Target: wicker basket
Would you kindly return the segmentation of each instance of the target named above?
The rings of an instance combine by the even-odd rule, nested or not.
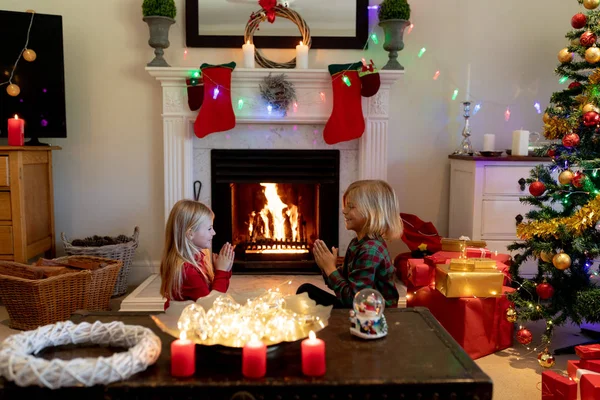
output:
[[[53,260],[57,262],[68,264],[68,261],[74,259],[74,260],[94,262],[105,262],[107,265],[91,272],[91,280],[85,296],[83,308],[89,311],[101,311],[110,310],[109,302],[115,286],[118,276],[123,264],[122,261],[105,258],[86,256],[68,256],[59,258]]]
[[[83,271],[60,275],[44,279],[35,279],[34,274],[17,268],[20,264],[7,261],[0,261],[0,297],[10,317],[9,328],[27,330],[69,319],[71,315],[75,310],[84,308],[86,294],[91,283],[92,275],[91,271]]]
[[[130,242],[125,243],[95,247],[73,246],[64,233],[60,233],[63,242],[66,254],[71,256],[78,255],[93,256],[122,261],[123,264],[116,282],[112,296],[119,296],[126,293],[128,278],[135,251],[138,246],[139,231],[139,227],[136,226]]]

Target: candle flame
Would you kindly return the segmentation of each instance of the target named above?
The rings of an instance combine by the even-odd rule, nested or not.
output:
[[[249,46],[250,42],[248,39],[246,44],[248,44]]]
[[[180,340],[186,340],[187,338],[186,331],[181,331],[180,334]]]
[[[303,42],[301,40],[299,45],[302,46],[303,44]]]
[[[15,119],[19,119],[17,114],[15,114],[14,117]]]
[[[309,333],[309,339],[311,340],[315,340],[316,338],[316,333],[315,335],[314,331],[311,330]]]

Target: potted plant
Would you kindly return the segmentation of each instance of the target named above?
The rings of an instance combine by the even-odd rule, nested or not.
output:
[[[150,46],[154,48],[154,52],[155,56],[153,60],[147,64],[147,66],[156,67],[168,67],[170,66],[163,57],[165,48],[168,48],[170,44],[168,39],[169,27],[175,22],[176,8],[174,0],[143,0],[142,8],[143,16],[143,20],[149,25],[150,38],[148,42]]]
[[[405,28],[410,25],[410,6],[406,0],[384,0],[380,5],[378,10],[379,24],[383,29],[385,37],[383,48],[389,53],[389,59],[387,63],[382,69],[401,70],[405,68],[397,61],[398,52],[404,48],[403,35]]]

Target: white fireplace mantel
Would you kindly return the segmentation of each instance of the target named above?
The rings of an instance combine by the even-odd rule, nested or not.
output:
[[[326,69],[296,69],[284,70],[236,68],[232,75],[232,102],[237,124],[325,124],[330,116],[333,104],[331,77]],[[195,69],[182,67],[146,67],[146,71],[160,82],[162,87],[162,105],[164,156],[164,201],[166,219],[173,205],[180,199],[193,197],[193,145],[194,135],[191,126],[198,113],[189,110],[187,102],[186,79],[191,77]],[[381,85],[379,92],[375,96],[363,99],[363,112],[366,122],[366,129],[358,144],[358,171],[359,179],[387,179],[387,152],[390,90],[395,81],[403,75],[404,71],[380,71]],[[286,117],[268,113],[265,105],[255,99],[260,99],[259,84],[270,73],[276,74],[285,73],[288,79],[294,83],[299,101],[299,106],[295,112],[290,110]],[[242,109],[238,110],[238,97],[247,98]]]

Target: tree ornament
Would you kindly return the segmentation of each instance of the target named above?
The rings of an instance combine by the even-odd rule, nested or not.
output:
[[[586,112],[583,116],[583,124],[588,127],[594,126],[599,124],[600,122],[600,115],[598,112],[592,111],[588,111],[590,112]]]
[[[569,170],[564,170],[566,171],[561,172],[558,179],[561,184],[566,185],[570,184],[574,176],[573,172]]]
[[[569,255],[563,252],[556,254],[553,258],[552,262],[555,267],[556,268],[560,270],[564,270],[569,268],[571,265],[571,259]]]
[[[9,95],[14,97],[19,95],[20,91],[20,89],[18,85],[14,84],[10,84],[6,87],[6,91]]]
[[[588,62],[593,64],[598,62],[599,60],[600,62],[600,50],[599,48],[594,46],[589,48],[585,51],[585,60]]]
[[[23,51],[23,57],[26,61],[31,62],[33,62],[36,58],[37,56],[34,50],[28,49],[27,49]]]
[[[517,321],[517,314],[516,310],[512,307],[508,307],[510,308],[507,308],[505,316],[506,316],[506,320],[511,323],[513,323]]]
[[[555,149],[549,149],[547,152],[548,157],[553,157],[557,154],[556,153]]]
[[[580,37],[580,44],[585,47],[590,47],[594,45],[596,43],[597,37],[594,33],[590,31],[585,31]]]
[[[581,13],[578,13],[573,16],[571,20],[571,24],[574,29],[579,29],[583,28],[586,24],[587,22],[587,18],[585,14]]]
[[[555,254],[553,252],[549,252],[544,251],[540,252],[540,258],[545,262],[551,262]]]
[[[582,86],[582,84],[578,82],[574,81],[576,82],[571,82],[568,86],[569,89],[572,89],[577,88]]]
[[[554,289],[553,286],[548,283],[547,283],[545,279],[544,282],[536,286],[536,292],[541,300],[546,300],[552,297],[554,293]]]
[[[550,122],[551,118],[551,116],[546,112],[545,114],[544,112],[543,118],[543,122],[546,123]]]
[[[532,334],[528,329],[522,328],[517,331],[516,337],[518,342],[524,345],[527,345],[531,343],[532,339]]]
[[[544,351],[538,354],[538,361],[539,365],[545,368],[551,368],[555,363],[555,359],[553,355],[549,353],[547,347]]]
[[[600,222],[598,222],[597,224],[596,222],[595,229],[598,233],[599,231],[600,233]]]
[[[595,105],[591,103],[588,103],[583,106],[582,111],[584,114],[590,112],[594,112],[599,113],[600,111],[600,109]]]
[[[562,143],[564,147],[570,148],[578,146],[580,142],[580,136],[575,133],[571,133],[569,134],[564,136],[562,140]],[[598,115],[598,118],[600,118],[600,114],[594,113]]]
[[[537,197],[542,195],[545,192],[546,188],[544,183],[540,181],[536,181],[532,183],[531,183],[529,187],[529,191],[532,195]]]
[[[586,177],[585,174],[581,173],[582,172],[577,172],[574,177],[572,181],[572,185],[577,188],[582,188]]]
[[[600,3],[600,0],[583,0],[583,4],[586,9],[591,10],[597,8]]]
[[[567,49],[569,48],[564,48],[558,52],[558,60],[562,63],[568,63],[572,61],[573,59],[573,54]]]

